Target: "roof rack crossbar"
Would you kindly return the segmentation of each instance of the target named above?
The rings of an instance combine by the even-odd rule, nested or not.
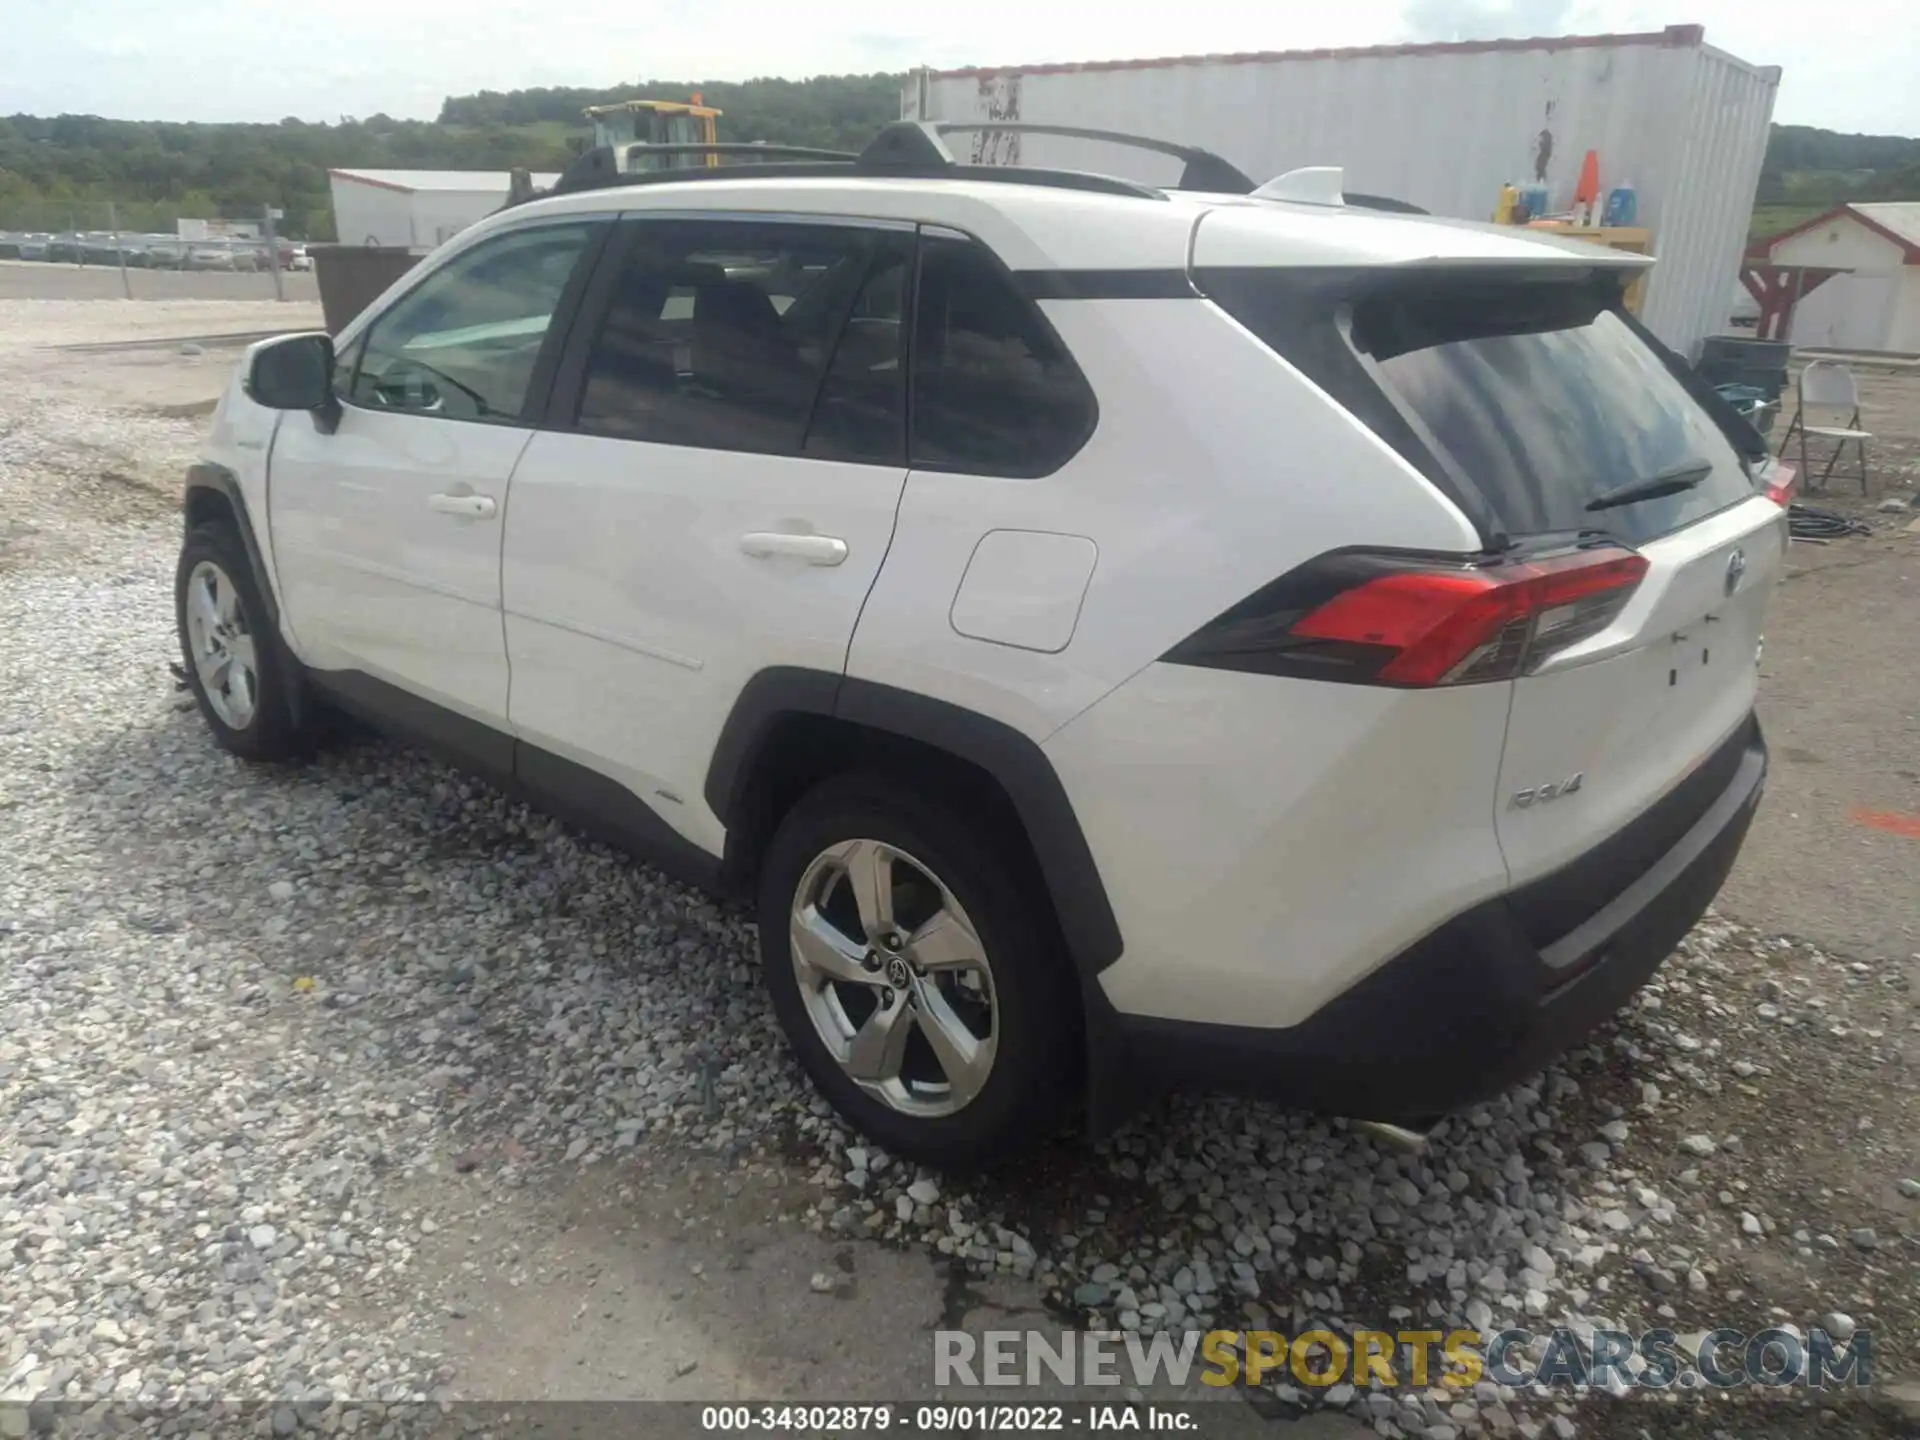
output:
[[[856,152],[805,146],[749,142],[677,142],[673,143],[627,142],[613,148],[630,153],[667,155],[702,154],[757,156],[777,156],[783,158],[836,160],[851,163],[858,159]]]
[[[738,156],[763,161],[782,159],[829,161],[850,165],[857,158],[850,152],[811,147],[730,142],[699,142],[660,144],[645,142],[629,142],[618,145],[605,145],[588,149],[571,161],[545,195],[560,195],[624,184],[656,173],[682,179],[699,172],[695,171],[632,172],[621,167],[623,154]],[[722,173],[728,173],[725,166],[716,168]]]
[[[725,165],[636,172],[622,166],[622,157],[703,155],[759,161],[756,172],[766,176],[837,175],[979,180],[1055,187],[1164,200],[1164,189],[1097,173],[1029,167],[967,164],[957,159],[941,137],[954,133],[1040,134],[1112,143],[1180,159],[1184,169],[1174,189],[1240,195],[1253,194],[1257,186],[1243,172],[1216,154],[1197,147],[1115,131],[1027,122],[903,121],[888,123],[859,154],[813,147],[729,142],[659,143],[637,142],[590,149],[573,160],[546,194],[558,195],[617,186],[740,177],[740,167]],[[799,168],[782,162],[801,161]]]
[[[1206,149],[1128,133],[1091,128],[1022,122],[933,120],[919,122],[903,121],[888,125],[862,155],[863,162],[876,155],[876,151],[890,140],[895,151],[920,149],[922,157],[931,158],[906,132],[917,132],[952,163],[951,156],[939,137],[959,133],[1002,133],[1048,135],[1105,142],[1167,155],[1183,161],[1184,170],[1174,189],[1232,194],[1251,194],[1256,187],[1252,180],[1227,160]]]
[[[887,154],[879,163],[862,154],[799,147],[731,143],[654,145],[637,142],[622,148],[654,154],[693,154],[716,153],[764,161],[753,166],[727,165],[646,171],[621,170],[613,146],[596,147],[576,158],[550,188],[538,194],[552,196],[609,188],[749,178],[856,178],[865,176],[983,181],[1040,186],[1164,201],[1162,190],[1115,177],[1083,172],[1009,166],[961,164],[950,157],[928,159],[924,153]]]

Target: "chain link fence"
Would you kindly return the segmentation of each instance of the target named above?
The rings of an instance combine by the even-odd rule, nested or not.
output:
[[[0,200],[0,297],[95,298],[213,298],[311,300],[317,298],[311,259],[303,242],[277,235],[277,217],[264,206],[244,214],[189,214],[165,201]]]

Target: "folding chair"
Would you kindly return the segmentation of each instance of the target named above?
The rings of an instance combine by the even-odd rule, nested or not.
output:
[[[1872,438],[1871,433],[1859,428],[1860,410],[1854,379],[1845,365],[1829,361],[1815,361],[1804,367],[1796,386],[1797,411],[1783,438],[1778,453],[1783,456],[1796,431],[1800,438],[1801,476],[1811,477],[1808,456],[1808,435],[1835,440],[1835,448],[1816,482],[1809,481],[1808,490],[1822,490],[1847,443],[1857,444],[1860,466],[1859,475],[1863,496],[1868,492],[1866,441]],[[1850,414],[1845,424],[1808,424],[1806,417],[1809,405],[1823,411]]]

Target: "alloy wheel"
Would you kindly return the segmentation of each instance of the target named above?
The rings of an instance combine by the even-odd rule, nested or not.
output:
[[[256,647],[237,588],[229,575],[213,560],[199,561],[189,576],[185,606],[190,654],[205,696],[216,716],[232,730],[245,730],[251,722],[259,704],[259,673]]]
[[[851,1079],[890,1108],[918,1118],[938,1118],[960,1111],[980,1092],[993,1068],[999,1031],[998,1003],[989,959],[976,929],[952,892],[926,864],[894,846],[872,839],[851,839],[825,849],[807,867],[796,889],[790,912],[790,950],[803,1005],[822,1043]]]

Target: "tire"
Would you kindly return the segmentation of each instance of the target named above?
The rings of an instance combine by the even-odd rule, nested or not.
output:
[[[281,761],[305,755],[310,745],[309,726],[302,723],[295,688],[299,683],[299,668],[267,617],[258,582],[239,535],[230,522],[212,521],[193,526],[185,538],[176,574],[176,621],[187,682],[216,742],[227,751],[250,761]],[[210,627],[219,630],[211,658],[204,637]]]
[[[1073,1093],[1079,1022],[1078,995],[1055,942],[1056,927],[981,827],[959,809],[914,791],[910,783],[872,774],[832,778],[806,794],[783,819],[762,861],[757,908],[763,966],[777,1017],[809,1078],[843,1117],[894,1155],[943,1169],[972,1170],[1010,1157],[1051,1134],[1066,1116]],[[876,911],[861,912],[853,893],[854,876],[892,875],[893,933],[869,940]],[[852,979],[829,978],[807,956],[826,956]],[[895,1035],[904,1025],[907,1037],[896,1046],[874,1043],[875,1034]],[[983,967],[961,959],[977,949]]]

